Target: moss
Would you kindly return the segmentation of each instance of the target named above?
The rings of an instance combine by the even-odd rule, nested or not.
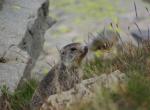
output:
[[[75,36],[72,40],[74,42],[78,42],[83,43],[84,41],[83,37],[79,36]]]
[[[123,9],[120,9],[118,6],[119,0],[115,0],[112,2],[111,2],[108,0],[92,0],[94,1],[88,0],[82,0],[78,1],[74,0],[64,0],[60,1],[56,0],[51,0],[50,5],[54,6],[57,9],[63,10],[66,13],[70,13],[77,14],[79,15],[79,19],[82,16],[86,17],[84,18],[93,19],[102,20],[106,18],[110,18],[115,22],[117,21],[117,17],[116,14],[118,13],[122,13],[126,10]],[[82,22],[84,22],[84,19],[82,19],[81,18]],[[77,21],[79,20],[78,18]]]
[[[48,16],[57,21],[58,19],[58,17],[56,15],[49,13]]]
[[[43,70],[43,74],[46,75],[48,74],[49,70],[48,68],[44,68]]]
[[[53,35],[52,37],[57,38],[58,36],[58,38],[62,36],[62,34],[64,34],[68,33],[72,31],[72,29],[67,26],[62,24],[63,25],[59,25],[57,29],[51,32]]]

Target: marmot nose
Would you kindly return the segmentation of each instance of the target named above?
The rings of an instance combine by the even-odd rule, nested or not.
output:
[[[86,45],[84,48],[84,52],[87,53],[88,51],[88,47]]]

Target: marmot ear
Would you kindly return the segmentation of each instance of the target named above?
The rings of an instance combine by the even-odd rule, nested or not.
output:
[[[59,54],[61,54],[61,50],[57,45],[56,48]]]

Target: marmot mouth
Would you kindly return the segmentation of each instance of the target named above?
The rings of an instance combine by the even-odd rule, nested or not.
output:
[[[79,58],[78,61],[78,63],[81,63],[82,60],[88,52],[88,48],[89,47],[85,46],[82,51],[82,53]]]
[[[81,60],[82,60],[88,52],[88,47],[86,46],[85,45],[83,51],[82,49]]]
[[[88,52],[88,47],[86,46],[84,47],[84,51],[83,55],[86,55]]]

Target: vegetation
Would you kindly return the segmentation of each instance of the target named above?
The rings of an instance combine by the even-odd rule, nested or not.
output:
[[[124,91],[120,90],[119,93],[110,93],[109,90],[104,90],[105,94],[101,95],[100,96],[103,97],[104,101],[95,99],[95,102],[91,102],[93,103],[88,106],[86,105],[82,105],[81,108],[76,110],[99,110],[99,109],[104,110],[149,110],[150,108],[150,79],[149,75],[150,71],[150,59],[149,42],[147,46],[146,44],[143,48],[132,48],[132,52],[124,53],[125,52],[118,53],[118,54],[114,59],[106,60],[99,59],[97,58],[93,61],[87,64],[86,63],[85,70],[85,78],[95,76],[95,74],[98,75],[100,75],[102,73],[109,73],[117,69],[124,73],[128,76],[128,81],[126,89],[126,91]],[[107,106],[103,107],[106,103],[107,103]],[[97,94],[98,98],[99,96],[99,94]],[[95,104],[96,102],[96,106]]]
[[[142,48],[134,48],[132,49],[132,53],[128,52],[127,53],[120,51],[117,56],[113,59],[103,60],[101,58],[97,57],[96,56],[95,60],[89,62],[84,66],[85,74],[84,78],[88,78],[92,77],[96,75],[100,75],[102,73],[109,73],[117,69],[125,73],[128,77],[128,81],[126,91],[121,91],[118,93],[108,92],[110,91],[104,88],[101,92],[97,93],[97,96],[93,102],[89,104],[82,104],[76,108],[73,109],[77,110],[99,110],[101,107],[101,110],[149,110],[150,108],[150,75],[149,77],[150,69],[150,57],[149,45],[147,45]],[[1,90],[5,99],[9,102],[10,107],[14,110],[20,110],[26,107],[29,102],[37,84],[35,80],[31,80],[26,83],[20,88],[16,90],[13,94],[9,92],[7,87],[5,86],[2,87]]]
[[[79,106],[73,108],[73,110],[150,110],[150,42],[145,42],[147,43],[143,43],[143,44],[147,44],[142,47],[136,48],[132,47],[124,47],[129,50],[126,52],[119,50],[116,56],[111,59],[105,59],[105,60],[98,55],[95,56],[95,59],[86,63],[84,66],[84,79],[90,78],[95,76],[100,75],[103,73],[108,73],[108,74],[116,70],[119,70],[127,75],[128,79],[125,92],[121,89],[119,93],[115,93],[111,92],[105,88],[100,92],[97,93],[96,97],[93,102],[89,103],[82,103],[78,105]],[[80,24],[81,21],[85,21],[85,18],[89,18],[94,19],[104,19],[105,17],[109,17],[111,18],[115,21],[117,18],[114,17],[116,12],[122,11],[124,10],[120,10],[116,7],[111,5],[111,3],[107,0],[94,0],[97,2],[89,2],[92,0],[78,0],[78,2],[75,2],[75,0],[60,0],[58,3],[58,0],[51,0],[53,1],[49,2],[55,4],[55,8],[58,8],[63,7],[64,10],[69,13],[81,14],[80,18],[76,18],[75,17],[74,22]],[[26,81],[26,82],[22,87],[17,89],[14,93],[11,93],[8,88],[4,85],[1,89],[2,95],[1,99],[3,100],[1,104],[0,105],[3,109],[4,110],[24,110],[28,105],[31,99],[32,95],[34,91],[37,86],[37,81],[33,80],[29,80],[31,81]],[[58,30],[59,30],[60,33],[64,33],[71,32],[69,28],[64,26],[60,26]],[[117,4],[117,0],[115,0],[114,4],[116,5]],[[85,6],[85,8],[82,8],[81,4]],[[101,52],[102,51],[97,51],[96,54]],[[77,3],[80,2],[80,5]]]
[[[62,1],[56,0],[51,0],[50,2],[50,6],[54,7],[55,8],[60,9],[67,13],[72,13],[80,15],[83,15],[79,17],[74,20],[77,23],[85,21],[86,18],[90,19],[91,17],[92,21],[94,19],[102,20],[107,17],[108,17],[115,21],[117,20],[117,17],[115,16],[117,13],[124,12],[124,10],[119,8],[118,5],[119,5],[119,1],[117,0],[113,0],[115,1],[111,2],[108,0],[94,0],[94,2],[91,2],[91,0],[78,0],[80,1],[74,0],[66,0]],[[51,5],[52,4],[54,5]]]
[[[29,106],[30,105],[28,105],[32,97],[32,95],[37,85],[37,81],[33,80],[29,80],[31,81],[28,81],[21,86],[23,87],[21,87],[14,91],[16,92],[12,93],[9,91],[9,87],[8,89],[6,85],[5,87],[5,85],[1,87],[2,96],[1,99],[3,103],[0,104],[2,109],[5,110],[23,110]]]

